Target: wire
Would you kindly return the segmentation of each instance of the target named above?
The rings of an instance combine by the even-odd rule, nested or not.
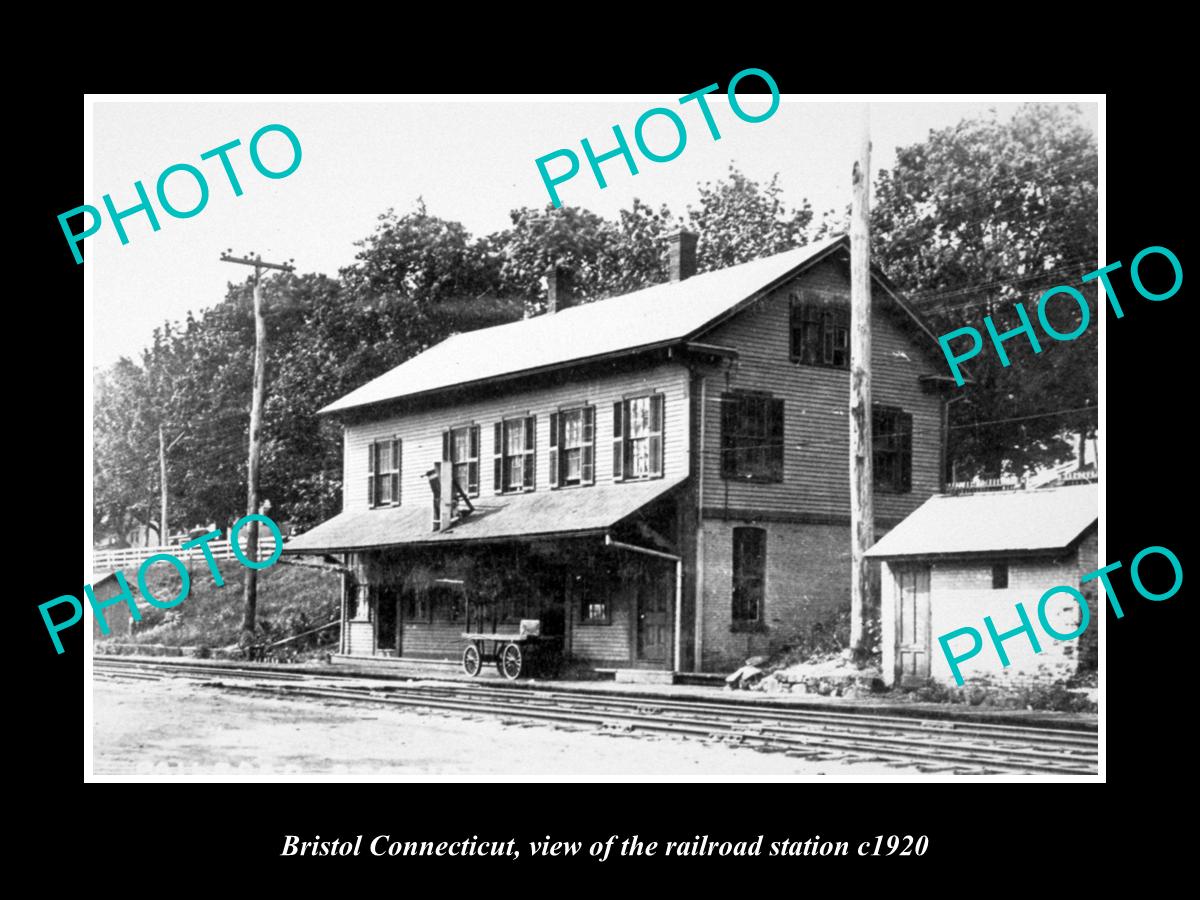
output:
[[[951,430],[957,429],[978,427],[984,425],[1007,423],[1047,417],[1051,416],[1071,414],[1081,412],[1094,412],[1098,409],[1097,405],[1080,408],[1065,410],[1001,419],[975,422],[949,426]]]

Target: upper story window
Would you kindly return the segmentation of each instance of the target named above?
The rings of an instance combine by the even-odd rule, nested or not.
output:
[[[550,482],[552,488],[594,483],[594,437],[595,409],[592,405],[551,413],[549,447]]]
[[[478,426],[471,425],[451,429],[443,433],[443,459],[451,461],[454,480],[469,497],[479,496],[479,453],[480,431]]]
[[[912,449],[912,416],[899,408],[879,405],[875,405],[873,409],[872,430],[874,484],[877,489],[891,492],[906,493],[911,491]]]
[[[733,532],[732,620],[734,626],[762,623],[765,592],[766,562],[766,530],[758,527],[734,527]]]
[[[494,427],[494,488],[495,492],[530,491],[535,489],[536,415],[497,422]]]
[[[399,505],[400,499],[401,439],[394,438],[375,442],[369,445],[368,478],[368,504],[372,507]]]
[[[849,343],[850,313],[848,307],[838,304],[818,301],[805,294],[793,293],[791,297],[791,359],[802,364],[844,368],[849,368]]]
[[[721,471],[723,478],[764,482],[781,482],[783,478],[784,438],[784,401],[770,396],[745,393],[727,393],[722,395]]]
[[[663,475],[663,446],[664,400],[661,393],[628,399],[613,404],[613,480],[623,480],[659,477]]]

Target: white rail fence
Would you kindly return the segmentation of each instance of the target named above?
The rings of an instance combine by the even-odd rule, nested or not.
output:
[[[93,572],[104,573],[138,566],[147,559],[157,554],[169,554],[185,561],[203,561],[205,557],[203,547],[199,545],[185,550],[179,545],[116,549],[93,551]],[[214,559],[231,559],[235,558],[231,543],[226,539],[209,541],[207,545]],[[274,553],[275,545],[274,536],[268,533],[259,537],[258,559],[264,559]],[[247,542],[244,532],[239,537],[239,546],[245,556]]]

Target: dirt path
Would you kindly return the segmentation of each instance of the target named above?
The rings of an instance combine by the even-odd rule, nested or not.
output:
[[[232,694],[182,681],[132,682],[97,681],[94,686],[94,773],[98,776],[142,775],[170,778],[192,775],[270,776],[284,773],[383,776],[445,775],[564,776],[645,776],[687,778],[701,776],[826,776],[850,778],[881,774],[914,774],[916,770],[891,768],[881,764],[813,760],[674,738],[607,736],[592,729],[568,731],[541,725],[503,724],[499,719],[452,716]]]

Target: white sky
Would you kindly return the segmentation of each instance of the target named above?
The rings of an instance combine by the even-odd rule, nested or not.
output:
[[[507,227],[510,209],[550,202],[533,160],[560,148],[571,148],[581,159],[581,173],[558,188],[564,204],[585,207],[610,218],[637,197],[655,207],[664,202],[678,215],[696,198],[696,183],[723,177],[731,160],[748,175],[763,182],[779,171],[789,206],[809,198],[816,213],[847,205],[859,121],[858,105],[785,98],[776,114],[762,123],[743,123],[729,108],[723,92],[708,95],[722,140],[713,141],[694,102],[678,108],[676,93],[615,102],[583,98],[509,101],[211,102],[183,101],[97,102],[94,107],[93,195],[83,201],[103,210],[102,196],[109,192],[118,211],[138,203],[132,182],[140,179],[155,206],[162,230],[154,233],[142,212],[123,220],[131,243],[122,246],[110,221],[84,243],[94,288],[93,365],[104,366],[124,355],[137,359],[156,326],[222,301],[229,281],[242,281],[250,270],[218,261],[226,247],[240,255],[253,250],[272,262],[294,259],[298,271],[331,274],[354,260],[354,242],[373,232],[378,216],[391,206],[403,214],[422,196],[431,214],[463,223],[476,237]],[[872,102],[872,172],[894,165],[896,148],[922,140],[928,132],[992,110],[1008,119],[1020,104],[1008,102]],[[640,114],[655,105],[677,108],[687,127],[687,146],[675,160],[659,164],[644,159],[634,145],[633,126]],[[180,161],[195,165],[205,174],[211,191],[207,206],[193,218],[175,219],[163,212],[153,194],[159,173]],[[275,181],[261,176],[249,162],[248,143],[255,130],[268,123],[282,123],[297,133],[304,157],[294,174]],[[618,157],[601,165],[609,187],[597,187],[579,143],[586,136],[598,154],[615,147],[612,126],[619,123],[639,163],[636,177]],[[237,138],[243,143],[229,154],[245,194],[235,198],[218,160],[200,161],[201,153]],[[199,195],[188,175],[176,174],[168,182],[168,197],[180,210],[193,207]],[[265,165],[282,170],[291,158],[285,137],[272,133],[260,144]],[[658,116],[644,133],[649,147],[661,154],[673,146],[675,128]],[[1082,102],[1085,120],[1095,131],[1097,106]],[[748,112],[766,110],[766,97],[743,104]]]

